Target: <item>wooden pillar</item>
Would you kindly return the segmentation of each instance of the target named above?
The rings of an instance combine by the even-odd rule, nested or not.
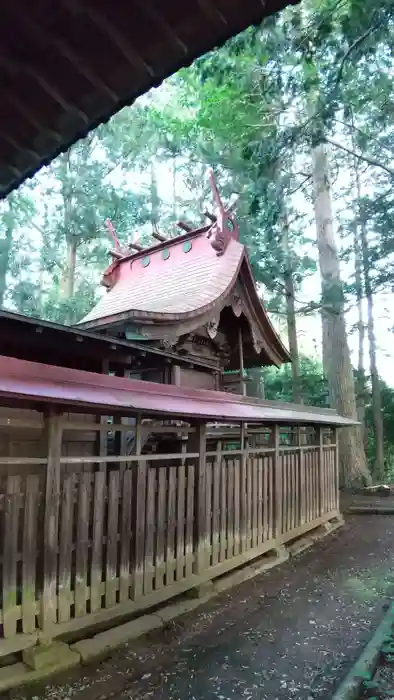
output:
[[[246,389],[244,377],[244,368],[243,345],[243,339],[241,326],[239,324],[238,333],[239,360],[240,384],[240,393],[245,396],[246,394]]]
[[[96,447],[96,451],[99,455],[101,457],[107,456],[107,432],[101,429],[98,433]],[[108,375],[109,373],[109,359],[103,359],[102,364],[101,373]],[[101,426],[108,424],[108,416],[97,416],[96,414],[95,418],[96,422],[100,423]],[[99,471],[106,473],[107,465],[104,461],[99,464]]]
[[[195,517],[194,530],[195,552],[194,573],[201,574],[208,565],[207,548],[207,524],[206,501],[206,424],[201,422],[195,423],[195,432],[190,437],[188,451],[198,453],[196,474],[195,481]]]
[[[305,439],[305,434],[304,429],[298,428],[298,439],[299,461],[299,487],[300,491],[299,495],[300,511],[300,525],[304,525],[306,522],[306,492],[305,488],[306,484],[305,461],[305,452],[304,447]]]
[[[57,622],[57,572],[58,532],[60,497],[60,463],[62,440],[62,414],[52,407],[45,416],[45,429],[47,449],[47,461],[45,495],[44,528],[44,554],[43,561],[44,565],[43,588],[41,602],[41,626],[44,637],[50,637],[50,627]]]
[[[143,592],[144,564],[145,546],[145,535],[146,529],[145,525],[146,505],[147,465],[146,458],[138,462],[136,479],[135,498],[135,560],[133,597],[137,598],[141,596]],[[135,447],[137,456],[141,454],[143,434],[141,420],[141,415],[139,414],[136,421],[136,434]]]
[[[274,425],[272,429],[273,433],[272,443],[274,448],[273,457],[273,468],[274,498],[274,527],[275,539],[280,540],[282,533],[282,509],[283,505],[282,498],[282,463],[279,452],[280,442],[280,433],[278,425]]]
[[[240,472],[240,546],[241,552],[247,551],[248,546],[247,542],[248,522],[247,488],[247,480],[248,454],[246,442],[247,438],[246,427],[245,423],[241,423],[241,430],[240,437],[241,449]]]
[[[318,505],[318,516],[321,516],[323,514],[324,502],[324,481],[323,477],[324,469],[324,434],[323,427],[319,425],[318,432],[319,447],[318,456],[318,496],[319,500]]]
[[[336,426],[333,429],[333,436],[335,447],[335,455],[334,453],[335,465],[335,506],[338,511],[340,506],[339,491],[339,445],[338,441],[339,435],[339,430]]]

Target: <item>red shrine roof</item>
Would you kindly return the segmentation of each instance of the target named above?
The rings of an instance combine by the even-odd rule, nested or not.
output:
[[[160,325],[177,322],[185,322],[189,332],[204,324],[207,315],[216,316],[227,305],[241,304],[239,311],[248,315],[255,325],[260,345],[270,357],[273,365],[289,361],[289,355],[272,325],[255,286],[245,246],[231,237],[223,254],[218,255],[209,236],[210,227],[205,227],[116,260],[104,274],[104,283],[110,287],[94,308],[77,326],[91,330],[110,326],[129,320],[141,325],[149,338],[149,325],[154,325],[157,338]],[[244,296],[240,302],[239,295]]]
[[[211,171],[211,185],[217,210],[217,216],[209,215],[213,223],[169,240],[155,233],[160,242],[144,250],[137,246],[137,253],[122,249],[114,231],[109,223],[110,232],[115,242],[116,249],[112,253],[115,259],[104,274],[103,283],[108,290],[88,315],[79,322],[78,326],[87,329],[111,328],[130,322],[140,338],[162,340],[173,344],[179,337],[204,327],[212,339],[218,332],[221,313],[225,307],[231,307],[236,317],[245,316],[248,322],[249,334],[256,354],[261,356],[261,364],[279,365],[290,360],[290,356],[273,327],[256,289],[246,248],[238,239],[238,226],[230,209],[224,208]]]
[[[125,416],[139,412],[149,415],[170,415],[181,418],[197,418],[215,421],[232,422],[298,424],[324,424],[334,426],[348,426],[357,424],[356,420],[340,416],[334,410],[252,399],[222,392],[186,388],[65,368],[0,356],[0,397],[23,406],[32,406],[40,410],[48,403],[67,409],[71,407],[81,410],[91,409],[108,416],[108,411]]]
[[[106,323],[121,314],[140,318],[144,317],[159,320],[165,315],[168,319],[178,320],[182,315],[200,314],[216,303],[221,296],[226,294],[237,276],[246,249],[237,241],[231,239],[225,255],[218,257],[206,236],[206,229],[189,235],[181,236],[165,244],[160,244],[116,262],[111,274],[116,280],[114,285],[85,318],[78,324],[86,327],[99,325],[96,321]]]

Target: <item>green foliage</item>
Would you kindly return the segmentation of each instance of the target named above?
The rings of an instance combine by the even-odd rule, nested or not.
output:
[[[327,381],[324,375],[322,366],[319,362],[307,357],[300,357],[300,384],[302,396],[305,404],[309,405],[327,407],[328,405],[328,392]],[[290,365],[287,364],[278,369],[271,367],[262,369],[266,398],[272,400],[292,402],[292,396],[293,390],[291,369]]]

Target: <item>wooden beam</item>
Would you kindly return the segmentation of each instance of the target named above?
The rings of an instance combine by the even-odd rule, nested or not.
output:
[[[172,43],[176,43],[181,49],[186,57],[190,51],[186,45],[163,16],[162,13],[149,2],[143,2],[140,0],[133,0],[147,16],[160,26],[164,33],[165,33]]]
[[[70,46],[65,40],[57,36],[53,36],[47,32],[34,20],[32,16],[25,11],[21,12],[17,3],[15,3],[8,8],[14,15],[19,23],[24,25],[30,35],[34,35],[41,45],[42,43],[51,45],[58,53],[71,63],[78,72],[89,82],[95,87],[108,95],[115,104],[118,99],[118,95],[105,84],[101,79],[81,58]]]
[[[14,138],[7,134],[2,131],[0,134],[0,138],[1,138],[12,146],[13,149],[20,153],[25,153],[30,155],[36,162],[40,162],[40,158],[38,154],[30,148],[25,147],[17,142]]]
[[[153,231],[152,233],[152,237],[161,242],[166,242],[168,239],[163,235],[156,231]]]
[[[121,253],[122,252],[112,249],[108,251],[109,255],[116,259],[121,259],[125,256]]]
[[[204,211],[204,216],[212,222],[212,223],[216,223],[217,219],[217,217],[211,213],[207,211]]]
[[[209,0],[197,0],[198,5],[206,16],[214,20],[216,24],[220,23],[222,25],[227,26],[228,23],[225,17],[220,11],[217,6],[212,4]]]
[[[7,92],[7,96],[6,99],[25,119],[28,122],[40,133],[45,132],[49,137],[58,142],[62,141],[59,133],[48,127],[43,125],[25,106],[15,95],[14,93]]]
[[[190,232],[194,229],[191,226],[186,223],[182,221],[178,221],[177,224],[177,226],[186,232]]]
[[[63,108],[66,113],[76,113],[87,126],[89,122],[88,116],[82,110],[71,103],[63,97],[60,93],[41,73],[31,66],[29,64],[25,69],[26,73],[31,75],[45,92],[56,102]]]
[[[154,69],[133,47],[125,38],[123,34],[115,27],[108,17],[99,12],[95,7],[93,10],[92,6],[88,6],[80,0],[78,3],[78,11],[83,11],[96,26],[107,36],[123,55],[126,60],[134,67],[142,69],[152,78],[156,77],[156,73]],[[62,0],[69,9],[73,9],[72,4],[69,0]]]
[[[14,76],[16,74],[21,72],[32,77],[41,88],[48,95],[63,108],[66,113],[70,113],[75,112],[85,124],[88,124],[88,116],[80,109],[66,100],[59,92],[56,87],[41,74],[39,70],[30,64],[15,60],[4,54],[0,53],[0,64],[9,72]]]
[[[133,243],[129,243],[128,246],[129,249],[135,250],[138,252],[140,252],[144,250],[143,246],[139,245],[141,244]]]

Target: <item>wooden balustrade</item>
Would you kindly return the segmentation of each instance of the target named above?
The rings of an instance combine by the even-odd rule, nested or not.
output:
[[[106,431],[120,432],[131,428],[120,421],[108,427],[90,417],[61,416],[53,412],[34,421],[30,413],[27,422],[34,456],[26,458],[27,448],[23,441],[24,422],[20,415],[8,423],[0,423],[0,436],[17,431],[21,455],[0,453],[0,540],[2,544],[0,562],[0,655],[34,644],[39,631],[47,639],[121,617],[163,601],[201,583],[221,575],[306,532],[338,514],[338,491],[336,433],[311,428],[312,439],[294,440],[295,431],[277,426],[254,428],[246,435],[244,427],[228,429],[231,438],[202,424],[172,426],[179,450],[161,455],[157,441],[151,451],[143,454],[143,434],[148,425],[138,416],[134,455],[105,455],[95,436]],[[157,436],[171,434],[171,426],[149,423],[149,430]]]

